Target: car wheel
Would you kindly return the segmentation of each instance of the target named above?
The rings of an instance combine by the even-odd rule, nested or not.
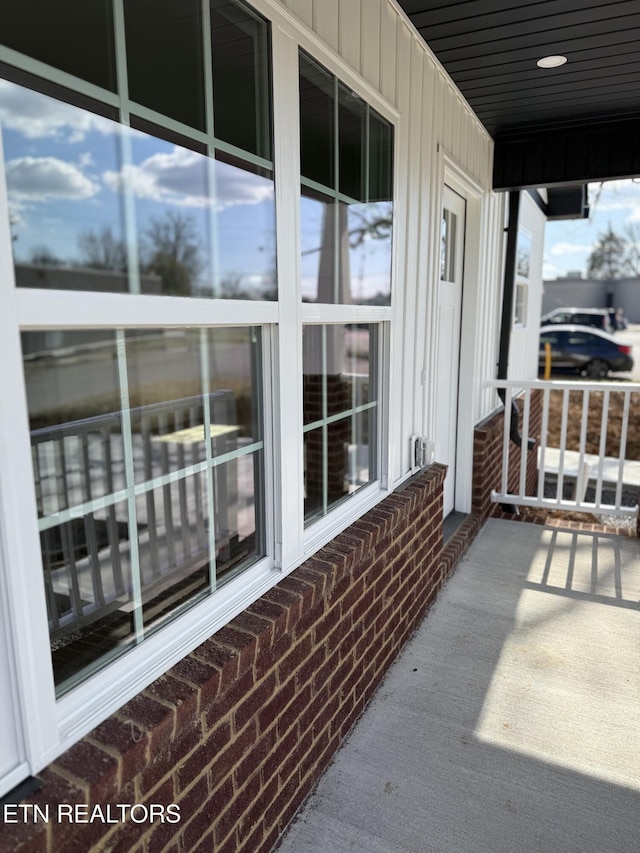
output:
[[[581,372],[581,375],[590,378],[606,378],[609,372],[609,365],[606,361],[599,359],[593,359],[585,365]]]

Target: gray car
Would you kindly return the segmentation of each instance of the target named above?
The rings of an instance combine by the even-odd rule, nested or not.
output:
[[[539,367],[540,371],[544,370],[546,357],[545,343],[551,344],[551,361],[552,371],[569,372],[577,372],[586,377],[595,378],[605,378],[610,371],[629,371],[633,369],[632,345],[624,343],[611,335],[589,327],[573,325],[554,324],[543,327],[540,334]]]

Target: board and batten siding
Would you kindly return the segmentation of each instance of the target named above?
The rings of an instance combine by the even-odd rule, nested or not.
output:
[[[543,259],[545,216],[527,192],[522,192],[520,202],[519,229],[529,236],[531,240],[530,271],[528,283],[528,294],[526,314],[526,325],[513,325],[510,345],[508,379],[535,379],[537,375],[540,318],[543,292]]]
[[[437,350],[437,290],[440,256],[440,228],[444,159],[454,163],[480,191],[477,251],[468,261],[474,266],[472,303],[477,322],[465,324],[463,344],[471,350],[469,373],[465,383],[470,398],[467,402],[476,423],[496,408],[496,391],[483,389],[484,381],[495,377],[499,336],[503,253],[504,196],[491,193],[493,142],[442,67],[393,0],[279,0],[295,16],[399,112],[396,134],[396,169],[394,331],[392,346],[391,411],[400,413],[392,430],[393,452],[391,481],[400,480],[410,468],[410,435],[418,433],[434,436],[434,378]]]

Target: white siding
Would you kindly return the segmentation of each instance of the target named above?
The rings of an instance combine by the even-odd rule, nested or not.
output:
[[[508,378],[513,379],[535,379],[537,375],[539,334],[543,287],[542,266],[546,218],[528,193],[523,191],[521,195],[519,217],[519,227],[531,236],[531,261],[528,294],[527,317],[526,327],[514,326],[510,344],[509,365]]]
[[[434,415],[433,375],[438,347],[436,313],[439,266],[440,212],[445,156],[476,189],[473,202],[474,252],[470,260],[466,320],[463,307],[463,345],[467,347],[465,386],[470,391],[469,408],[476,423],[497,407],[495,392],[484,389],[483,383],[496,375],[502,287],[504,197],[491,193],[493,143],[446,73],[393,0],[284,0],[284,5],[309,26],[322,41],[336,50],[338,57],[395,107],[399,114],[396,129],[396,200],[391,398],[393,455],[391,481],[402,479],[410,468],[409,437],[415,432],[433,435]],[[514,349],[514,363],[518,368],[530,362],[532,345],[529,334]]]

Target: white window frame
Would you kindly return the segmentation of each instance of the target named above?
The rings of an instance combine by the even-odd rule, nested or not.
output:
[[[276,185],[276,235],[279,299],[276,303],[125,294],[16,289],[8,217],[0,221],[0,351],[0,435],[0,569],[4,574],[15,677],[14,716],[23,741],[18,745],[22,761],[0,783],[0,796],[28,773],[36,773],[244,609],[314,552],[387,495],[391,457],[389,403],[393,311],[391,307],[303,304],[300,297],[300,206],[298,54],[301,48],[357,93],[397,130],[398,112],[276,0],[245,0],[271,23],[273,98],[273,166]],[[23,376],[20,332],[46,329],[211,327],[233,325],[263,327],[266,557],[144,641],[57,700],[55,694],[31,458],[29,419]],[[378,480],[363,488],[305,531],[303,503],[302,325],[316,323],[373,323],[379,327],[378,358]],[[120,105],[120,97],[0,46],[0,60],[111,105]],[[8,210],[2,149],[0,137],[0,211]],[[148,111],[145,116],[181,133],[186,129]],[[394,199],[398,200],[397,135],[394,150]],[[122,6],[116,6],[116,33],[123,28]],[[259,161],[217,141],[216,147]],[[397,236],[394,229],[392,250],[394,272]]]

